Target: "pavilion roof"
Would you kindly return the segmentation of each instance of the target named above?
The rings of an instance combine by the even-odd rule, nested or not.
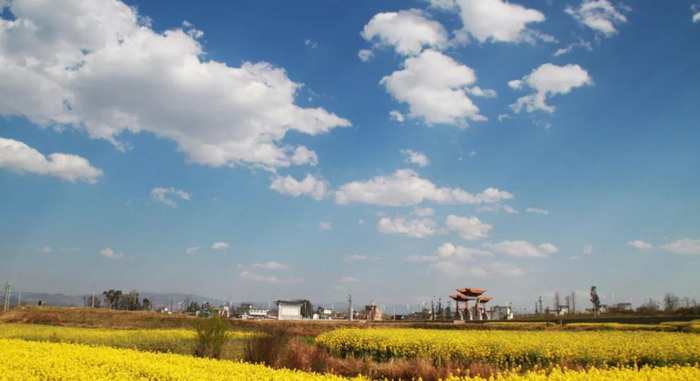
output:
[[[474,297],[479,296],[486,292],[486,290],[479,289],[475,288],[460,288],[462,289],[457,289],[457,291],[466,296]]]

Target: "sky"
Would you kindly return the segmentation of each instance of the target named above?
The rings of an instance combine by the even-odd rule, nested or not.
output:
[[[517,0],[251,1],[228,2],[79,0],[3,0],[0,29],[0,281],[12,281],[15,290],[79,294],[109,289],[193,293],[232,301],[307,298],[317,303],[342,302],[351,294],[356,303],[409,306],[448,296],[461,287],[484,288],[497,304],[532,310],[538,297],[551,305],[554,293],[575,294],[577,307],[589,307],[588,289],[595,284],[603,303],[659,301],[666,292],[698,300],[700,259],[700,1]]]

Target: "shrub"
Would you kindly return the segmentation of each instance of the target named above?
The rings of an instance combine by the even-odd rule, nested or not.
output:
[[[245,343],[244,350],[244,361],[254,363],[263,363],[269,366],[277,366],[280,356],[289,341],[288,337],[283,329],[276,329],[272,327],[268,327],[261,332],[249,336]]]
[[[222,349],[227,339],[227,335],[228,323],[224,320],[215,315],[215,317],[209,318],[198,318],[193,321],[193,326],[196,331],[196,339],[193,354],[198,357],[208,357],[217,359],[221,357]]]

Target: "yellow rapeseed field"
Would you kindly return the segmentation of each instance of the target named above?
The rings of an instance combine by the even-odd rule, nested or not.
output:
[[[171,329],[156,330],[152,329],[122,330],[95,328],[84,328],[38,325],[17,324],[0,324],[0,338],[16,338],[35,341],[48,341],[109,346],[113,347],[160,351],[177,351],[179,344],[187,344],[186,350],[190,351],[189,345],[195,340],[196,334],[194,330]],[[228,334],[229,340],[243,339],[248,334],[231,330]]]
[[[350,355],[361,356],[368,355],[380,361],[400,357],[406,358],[421,357],[431,358],[438,364],[448,360],[455,360],[463,364],[483,363],[505,368],[520,366],[525,367],[567,365],[595,366],[692,365],[700,362],[700,335],[668,332],[622,332],[612,331],[596,332],[546,331],[470,331],[407,329],[343,329],[324,333],[316,338],[316,343],[327,348],[334,354],[343,356]]]
[[[0,381],[83,381],[105,380],[138,381],[232,380],[241,381],[265,380],[272,381],[314,381],[318,380],[339,381],[369,381],[365,377],[347,378],[288,370],[276,370],[260,365],[196,358],[182,355],[141,352],[133,350],[62,343],[32,342],[14,339],[0,339]],[[700,379],[700,367],[676,367],[609,369],[605,370],[591,369],[583,372],[569,371],[556,368],[550,372],[536,371],[519,374],[505,374],[489,380],[494,381],[589,381],[598,380],[623,381],[654,380],[663,381]],[[447,381],[487,381],[482,378],[453,378]]]

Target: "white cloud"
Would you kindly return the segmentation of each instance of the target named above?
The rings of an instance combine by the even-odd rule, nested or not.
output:
[[[548,215],[550,211],[543,209],[531,207],[528,207],[526,210],[527,213],[531,213],[541,215]]]
[[[313,151],[304,146],[297,146],[293,154],[290,159],[291,163],[296,165],[300,165],[307,164],[315,167],[318,163],[318,158],[317,153]]]
[[[486,243],[482,246],[494,252],[508,256],[515,257],[542,258],[547,257],[547,255],[557,251],[557,249],[554,245],[548,244],[543,244],[536,246],[527,241],[521,240],[509,241],[508,240],[498,243]]]
[[[229,249],[230,247],[230,245],[228,243],[224,242],[216,242],[212,244],[211,247],[214,250],[220,250]]]
[[[695,23],[700,23],[700,12],[697,13],[693,16],[692,21]]]
[[[305,45],[310,47],[312,49],[316,49],[318,44],[317,43],[316,41],[313,41],[309,39],[306,39],[304,43]]]
[[[345,283],[356,283],[360,281],[359,279],[354,277],[351,277],[347,276],[349,277],[344,277],[340,279],[340,282]]]
[[[467,95],[467,88],[475,83],[477,78],[472,69],[439,52],[428,49],[417,56],[406,59],[403,65],[403,69],[384,77],[380,82],[395,99],[409,105],[410,111],[408,115],[411,118],[422,118],[428,125],[439,124],[450,124],[462,127],[467,127],[467,120],[482,121],[488,120],[479,113],[479,109]]]
[[[396,110],[391,110],[389,113],[390,119],[402,123],[400,122],[404,122],[405,119],[402,113]]]
[[[186,254],[190,255],[194,255],[195,254],[202,248],[200,247],[189,247],[185,249]]]
[[[429,165],[430,161],[428,157],[424,154],[407,149],[401,149],[400,152],[404,158],[404,162],[418,165],[420,167],[425,167]]]
[[[172,187],[170,188],[162,188],[158,187],[151,190],[151,199],[156,202],[162,203],[171,207],[175,208],[177,205],[173,199],[168,197],[168,195],[174,196],[174,198],[178,198],[184,201],[190,201],[191,198],[189,193]]]
[[[568,64],[564,66],[559,66],[549,63],[542,65],[521,80],[515,80],[508,83],[510,87],[517,89],[522,88],[524,83],[536,92],[535,93],[519,98],[516,103],[510,105],[511,109],[517,113],[522,111],[531,112],[541,110],[550,113],[555,112],[555,107],[547,104],[546,99],[554,95],[569,93],[572,89],[586,85],[591,85],[593,82],[587,71],[582,68],[578,65]]]
[[[628,241],[628,245],[635,248],[643,250],[649,250],[653,248],[654,247],[650,244],[646,242],[639,240]]]
[[[476,257],[489,257],[493,256],[493,253],[481,249],[462,246],[456,246],[453,244],[448,242],[441,245],[436,251],[437,257],[443,260],[464,261],[468,261],[476,259]]]
[[[440,259],[439,257],[434,255],[430,256],[420,255],[412,255],[405,258],[406,262],[416,263],[431,262],[435,262],[439,260]]]
[[[700,239],[696,239],[684,238],[671,243],[670,244],[662,245],[661,248],[666,251],[679,254],[700,254]]]
[[[488,232],[492,229],[491,225],[481,222],[478,218],[473,216],[461,217],[453,215],[448,215],[445,222],[446,228],[452,231],[456,231],[463,238],[467,240],[477,240],[488,236]]]
[[[374,262],[379,260],[381,258],[374,256],[370,256],[358,254],[353,254],[355,255],[348,255],[344,257],[344,261],[347,262],[356,262],[354,261],[362,262],[367,261]]]
[[[420,53],[424,46],[440,49],[447,45],[447,34],[443,26],[439,22],[427,19],[422,11],[414,9],[395,12],[378,13],[365,25],[361,34],[364,39],[370,42],[374,41],[375,47],[393,46],[397,53],[405,55],[415,55]]]
[[[360,49],[362,50],[358,51],[358,56],[362,62],[367,62],[373,58],[374,54],[372,51],[373,50],[365,49]]]
[[[438,229],[436,223],[431,219],[426,218],[422,219],[414,219],[398,218],[392,219],[384,217],[379,220],[377,226],[377,230],[382,233],[404,235],[416,238],[421,238],[442,233],[440,229]]]
[[[278,193],[291,195],[295,197],[303,195],[307,195],[316,200],[320,200],[324,198],[328,192],[329,187],[328,183],[315,177],[309,173],[302,181],[298,181],[289,175],[284,177],[277,177],[271,182],[270,189],[277,191]]]
[[[319,223],[319,229],[322,230],[331,230],[332,228],[332,224],[331,222],[323,221]]]
[[[101,250],[100,251],[100,256],[109,259],[121,259],[125,256],[124,255],[123,253],[118,253],[114,252],[111,248],[105,248]]]
[[[471,204],[494,203],[513,198],[513,195],[508,192],[499,190],[495,188],[488,188],[479,194],[472,194],[459,188],[438,188],[431,181],[419,177],[415,171],[408,169],[399,169],[394,174],[387,176],[378,176],[365,182],[351,182],[341,186],[335,195],[337,204],[347,204],[353,202],[358,202],[375,205],[393,206],[416,205],[424,201],[432,201],[442,204]]]
[[[213,166],[251,165],[271,170],[293,164],[287,152],[294,149],[281,143],[289,129],[311,135],[326,133],[334,128],[350,126],[350,122],[320,108],[302,108],[293,103],[301,85],[289,79],[285,71],[265,62],[243,62],[239,68],[208,59],[196,36],[180,28],[157,32],[145,24],[133,8],[119,1],[105,0],[67,0],[61,3],[60,11],[36,1],[10,2],[9,8],[14,20],[0,20],[0,109],[0,115],[22,116],[39,125],[72,126],[97,139],[106,139],[123,150],[129,143],[119,141],[124,132],[147,132],[176,142],[188,161]]]
[[[365,221],[364,219],[358,219],[358,224],[362,225],[366,222]]]
[[[269,262],[259,263],[255,263],[251,264],[251,267],[256,268],[272,270],[283,269],[287,269],[288,267],[287,265],[280,263],[276,261],[267,261]]]
[[[561,48],[554,52],[553,55],[555,57],[561,56],[561,55],[570,53],[573,49],[578,48],[583,48],[589,51],[593,51],[593,47],[591,43],[583,40],[581,40],[578,42],[570,44],[564,48]]]
[[[415,208],[411,214],[421,217],[424,217],[433,215],[436,211],[432,208]]]
[[[692,16],[692,21],[695,23],[700,23],[700,5],[697,5],[695,4],[691,6],[691,10],[696,13]]]
[[[583,0],[579,7],[574,8],[569,5],[564,11],[573,17],[580,23],[590,28],[607,36],[613,35],[617,33],[615,26],[627,22],[627,18],[607,0]]]
[[[274,284],[296,284],[303,283],[305,279],[299,278],[290,278],[286,279],[282,278],[278,278],[274,276],[266,276],[247,271],[245,271],[240,273],[241,279],[248,281],[254,282]]]
[[[497,93],[495,90],[491,89],[484,89],[478,86],[474,86],[470,88],[465,88],[466,93],[479,97],[489,98],[493,98],[497,97]]]
[[[510,43],[527,42],[533,43],[538,39],[545,41],[552,41],[553,37],[528,29],[526,24],[543,22],[546,18],[544,14],[534,9],[528,9],[518,4],[514,4],[500,0],[456,0],[453,5],[443,0],[432,0],[433,5],[446,9],[458,10],[463,24],[463,30],[457,33],[457,40],[461,42],[465,41],[467,33],[480,42],[506,42]]]
[[[504,204],[489,204],[487,205],[481,205],[476,208],[477,212],[492,212],[496,213],[502,211],[509,214],[515,214],[520,213],[510,205]]]
[[[552,254],[558,252],[558,248],[555,246],[549,243],[543,243],[537,246],[541,251],[542,251],[548,254]]]
[[[52,251],[52,247],[47,245],[47,246],[42,247],[37,250],[38,253],[41,253],[46,254],[51,252]]]
[[[583,246],[582,252],[585,254],[591,254],[593,251],[593,246],[588,244],[587,244]]]
[[[480,278],[509,277],[524,275],[525,271],[513,264],[500,262],[493,262],[474,264],[461,264],[448,261],[441,261],[430,265],[430,268],[438,274],[454,278],[463,278],[467,276]]]
[[[88,160],[82,157],[70,154],[58,153],[49,154],[48,157],[24,143],[19,141],[0,137],[0,168],[4,168],[17,173],[22,174],[26,172],[57,177],[65,181],[74,182],[79,180],[91,183],[96,183],[98,178],[102,175],[102,171],[91,166]],[[0,113],[2,113],[2,84],[1,80],[2,76],[2,65],[0,65]],[[0,21],[0,37],[2,37],[2,21]],[[2,62],[2,56],[0,56],[0,62]],[[0,38],[0,47],[2,43]]]

